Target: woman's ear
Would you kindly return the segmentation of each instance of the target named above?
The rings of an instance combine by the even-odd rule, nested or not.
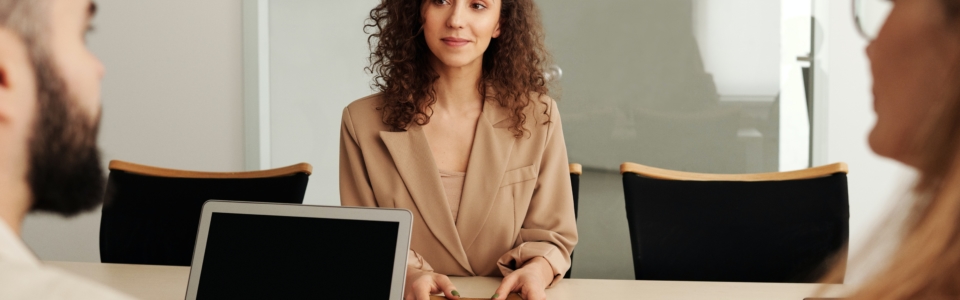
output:
[[[492,36],[492,38],[497,38],[500,36],[501,32],[501,26],[499,22],[498,22],[495,28],[494,32]]]

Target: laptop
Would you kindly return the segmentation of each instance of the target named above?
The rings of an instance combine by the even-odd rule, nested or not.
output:
[[[204,203],[194,251],[186,296],[186,300],[227,299],[347,299],[401,300],[411,233],[412,214],[407,210],[241,202],[212,200]]]

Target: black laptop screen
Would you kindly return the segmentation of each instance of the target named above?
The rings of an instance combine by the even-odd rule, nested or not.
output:
[[[197,293],[198,299],[389,299],[399,222],[386,222],[220,213],[212,213]]]

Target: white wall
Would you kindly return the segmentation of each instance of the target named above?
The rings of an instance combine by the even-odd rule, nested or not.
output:
[[[271,166],[276,167],[307,161],[314,167],[304,200],[308,204],[339,205],[339,145],[340,123],[343,108],[353,101],[372,93],[370,88],[371,76],[364,71],[369,53],[363,26],[370,10],[378,4],[378,0],[332,2],[309,0],[271,0],[270,5],[270,60]]]
[[[774,96],[781,92],[780,80],[781,28],[782,17],[779,13],[785,1],[755,0],[722,1],[712,0],[693,0],[694,29],[706,73],[712,74],[718,94],[726,96]]]
[[[892,204],[903,195],[913,178],[913,173],[898,163],[876,156],[867,145],[867,136],[875,121],[870,90],[871,83],[868,63],[864,50],[867,44],[865,40],[857,34],[851,14],[849,1],[817,0],[818,21],[827,31],[816,65],[821,68],[816,75],[827,83],[818,82],[818,100],[825,106],[818,109],[820,125],[825,126],[815,131],[815,138],[822,142],[815,163],[845,162],[849,164],[850,172],[848,176],[851,216],[850,220],[851,268],[847,270],[849,280],[856,282],[862,279],[866,271],[857,262],[877,223],[884,220]]]
[[[98,15],[95,20],[96,31],[89,37],[89,46],[105,64],[107,71],[103,84],[103,114],[100,141],[104,156],[104,165],[111,158],[164,167],[213,171],[242,171],[242,117],[241,2],[234,0],[178,0],[154,1],[98,0]],[[99,210],[69,220],[47,215],[28,216],[23,234],[27,244],[44,260],[99,261],[99,214]]]

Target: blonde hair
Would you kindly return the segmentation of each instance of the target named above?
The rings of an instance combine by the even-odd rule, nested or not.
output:
[[[889,264],[849,299],[960,299],[960,61],[953,61],[954,67],[950,76],[943,78],[954,89],[943,91],[942,100],[934,107],[929,108],[931,118],[927,119],[913,138],[909,151],[916,154],[916,168],[920,176],[913,189],[914,195],[910,200],[908,214],[902,223],[901,242],[889,260]],[[842,282],[846,262],[842,261],[822,282]],[[956,23],[960,21],[956,9],[960,0],[943,0],[950,21]]]

